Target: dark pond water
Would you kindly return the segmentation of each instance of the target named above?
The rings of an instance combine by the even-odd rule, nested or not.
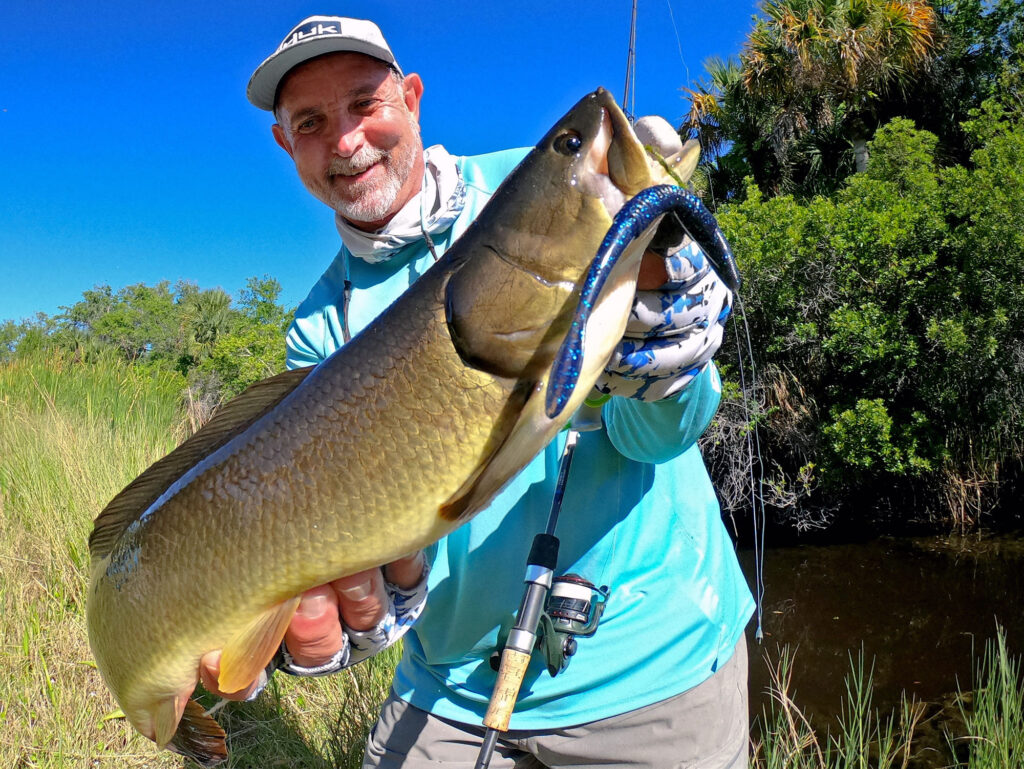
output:
[[[853,544],[807,545],[768,549],[764,561],[765,596],[763,606],[764,643],[757,644],[750,629],[752,713],[759,713],[769,681],[769,665],[784,644],[795,650],[791,696],[807,714],[820,724],[840,711],[851,657],[863,649],[868,665],[874,660],[873,691],[875,705],[886,710],[898,706],[903,691],[927,702],[939,702],[958,689],[971,689],[975,665],[987,640],[995,637],[997,621],[1005,629],[1010,650],[1019,656],[1024,650],[1024,538],[996,537],[956,537],[921,539],[885,539]],[[753,576],[753,552],[740,551],[744,572]]]

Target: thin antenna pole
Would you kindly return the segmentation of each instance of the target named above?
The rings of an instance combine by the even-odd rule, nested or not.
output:
[[[623,108],[631,122],[635,119],[635,48],[636,38],[637,4],[638,0],[633,0],[632,7],[629,39],[624,90],[622,101]]]

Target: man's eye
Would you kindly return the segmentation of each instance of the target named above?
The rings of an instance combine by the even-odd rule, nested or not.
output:
[[[318,122],[317,118],[309,118],[297,124],[296,131],[302,133],[307,133],[312,130],[317,126]]]

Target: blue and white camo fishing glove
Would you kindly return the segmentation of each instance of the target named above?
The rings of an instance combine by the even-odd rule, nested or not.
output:
[[[732,309],[732,294],[697,244],[687,237],[677,248],[669,250],[665,263],[669,278],[658,290],[637,291],[624,336],[594,388],[602,393],[650,401],[666,399],[679,393],[710,361],[721,345],[726,321]]]
[[[624,336],[595,387],[598,392],[655,402],[676,395],[707,365],[721,345],[726,321],[732,306],[732,293],[720,278],[700,248],[690,239],[674,217],[665,217],[649,249],[664,255],[668,279],[658,290],[637,291]],[[646,116],[638,119],[633,127],[639,140],[666,158],[683,150],[681,138],[668,122],[657,116]]]

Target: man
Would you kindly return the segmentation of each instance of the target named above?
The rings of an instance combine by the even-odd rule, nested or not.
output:
[[[568,483],[558,533],[562,542],[559,568],[611,589],[597,634],[581,640],[567,671],[550,678],[539,658],[530,666],[510,728],[492,759],[492,767],[620,764],[734,769],[747,766],[746,662],[743,629],[753,606],[695,441],[717,410],[721,387],[710,357],[718,347],[731,296],[692,243],[668,258],[647,258],[630,333],[600,388],[613,395],[602,407],[603,428],[582,434]],[[417,128],[423,85],[418,75],[403,73],[379,29],[369,21],[313,16],[300,23],[254,73],[247,92],[252,104],[275,114],[274,139],[291,157],[306,188],[333,210],[344,246],[300,308],[287,337],[289,367],[314,364],[328,356],[401,294],[461,234],[527,150],[513,150],[475,157],[453,157],[438,145],[424,151]],[[479,748],[480,723],[495,677],[488,660],[511,626],[522,590],[522,573],[533,534],[544,529],[557,473],[561,439],[544,451],[478,516],[424,553],[308,591],[285,638],[282,668],[296,675],[326,675],[367,657],[408,632],[392,691],[366,748],[365,766],[472,764]],[[204,657],[203,682],[215,691],[217,653]],[[638,371],[629,353],[636,349],[651,366]],[[659,312],[663,305],[686,309],[674,319]],[[260,690],[263,680],[232,697],[244,698]]]

